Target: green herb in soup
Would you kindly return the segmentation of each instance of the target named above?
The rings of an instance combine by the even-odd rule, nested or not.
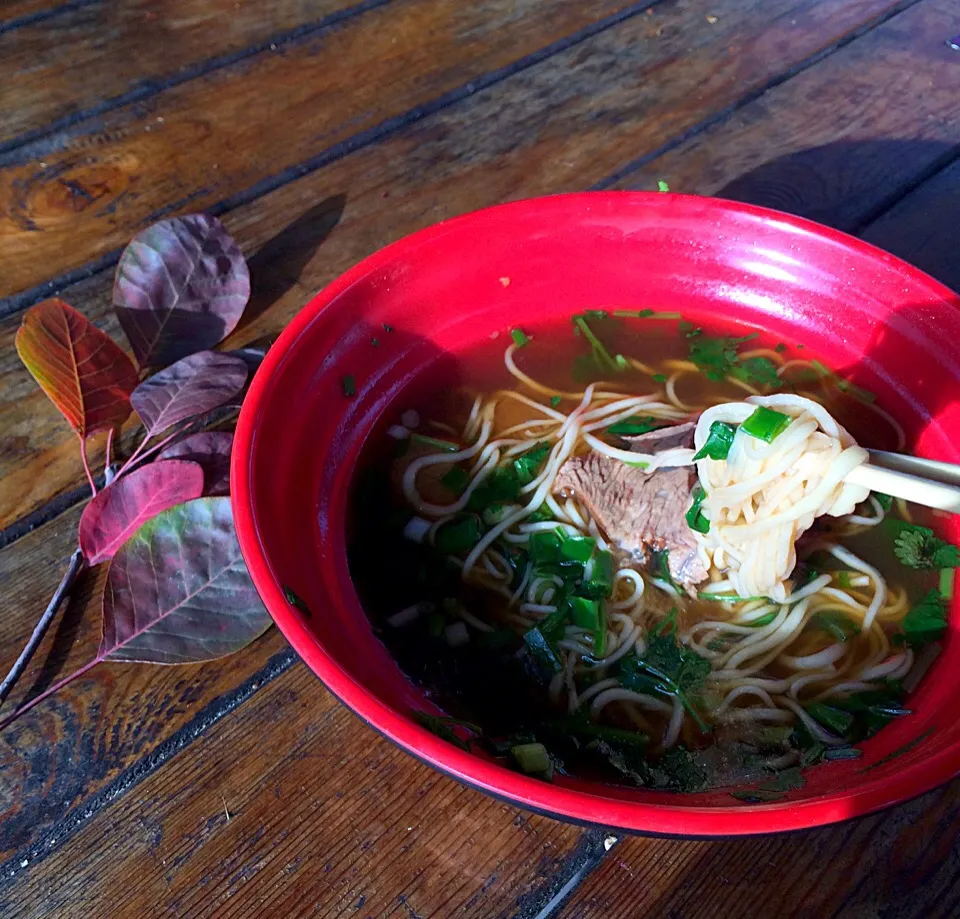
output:
[[[958,550],[936,534],[920,511],[856,485],[856,470],[867,457],[841,422],[869,417],[875,431],[891,423],[864,393],[817,361],[787,355],[787,346],[766,347],[756,334],[718,335],[659,309],[595,309],[573,316],[573,330],[512,329],[508,350],[464,356],[459,379],[437,381],[435,402],[417,406],[402,455],[373,439],[355,492],[351,574],[383,638],[404,669],[451,717],[415,713],[421,724],[453,744],[483,749],[512,767],[547,780],[564,771],[679,792],[736,786],[735,798],[749,804],[777,800],[802,785],[804,768],[861,755],[857,745],[909,711],[909,697],[944,632]]]

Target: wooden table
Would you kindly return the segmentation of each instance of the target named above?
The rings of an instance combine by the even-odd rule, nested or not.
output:
[[[24,308],[55,291],[114,334],[109,292],[118,250],[138,229],[167,215],[204,210],[220,215],[252,261],[254,302],[231,346],[273,337],[317,289],[378,247],[442,218],[505,199],[588,188],[654,188],[735,197],[806,215],[870,239],[960,287],[960,53],[948,43],[960,30],[958,0],[602,0],[139,0],[0,0],[0,352],[0,666],[6,671],[56,585],[73,545],[85,494],[73,436],[18,363],[12,341]],[[833,828],[775,838],[706,842],[631,838],[565,825],[500,804],[431,771],[369,731],[331,697],[274,632],[223,662],[191,667],[101,666],[0,735],[0,916],[537,917],[946,917],[960,915],[960,782],[894,810]],[[99,640],[96,580],[88,579],[70,602],[10,701],[15,704],[91,657]]]

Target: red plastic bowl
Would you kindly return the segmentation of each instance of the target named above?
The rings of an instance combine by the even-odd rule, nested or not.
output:
[[[781,213],[722,201],[676,195],[616,192],[568,195],[517,202],[463,216],[416,233],[367,258],[307,304],[271,349],[250,388],[237,427],[232,474],[234,513],[243,553],[257,587],[280,630],[324,684],[369,725],[445,773],[516,804],[561,818],[648,833],[706,836],[749,834],[817,826],[861,815],[928,791],[960,773],[960,643],[955,636],[960,617],[956,604],[944,652],[912,701],[913,714],[900,718],[864,745],[861,759],[824,764],[806,772],[806,785],[775,804],[745,805],[722,790],[681,796],[564,778],[552,784],[529,778],[445,742],[410,720],[410,710],[430,708],[374,635],[349,577],[345,549],[348,491],[359,450],[373,429],[382,430],[384,411],[410,407],[418,387],[428,386],[437,363],[514,327],[566,322],[574,311],[614,305],[675,310],[715,326],[746,325],[768,330],[774,338],[804,345],[872,391],[908,431],[908,449],[922,456],[960,461],[960,298],[911,266],[854,238]],[[303,614],[284,598],[283,585],[291,587],[312,612]],[[352,376],[357,392],[349,398],[342,389],[344,376]],[[944,527],[956,542],[960,535],[956,517]]]

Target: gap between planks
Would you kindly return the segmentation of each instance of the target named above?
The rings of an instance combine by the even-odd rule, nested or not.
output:
[[[137,102],[143,102],[167,90],[268,51],[275,51],[301,39],[311,38],[346,21],[390,4],[394,0],[362,0],[355,5],[329,13],[321,18],[275,34],[266,39],[244,48],[200,61],[166,77],[149,81],[146,85],[106,99],[101,102],[57,119],[41,128],[33,129],[0,144],[0,157],[29,144],[51,137],[51,143],[57,143],[54,135],[87,119],[98,117],[118,108]],[[82,5],[100,0],[82,0]],[[62,10],[74,9],[63,6]],[[0,24],[0,35],[4,31]]]

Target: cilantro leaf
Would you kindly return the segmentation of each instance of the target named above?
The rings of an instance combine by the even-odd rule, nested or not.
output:
[[[885,513],[889,513],[892,508],[893,502],[892,496],[877,492],[872,492],[873,496],[878,502]]]
[[[946,602],[942,595],[936,590],[930,590],[920,602],[911,608],[903,620],[905,639],[909,645],[921,645],[939,638],[947,629],[946,612]]]
[[[680,644],[672,633],[664,634],[652,632],[648,636],[648,646],[642,659],[628,656],[621,659],[618,669],[620,681],[626,688],[639,692],[647,693],[651,692],[677,696],[703,732],[710,730],[693,704],[691,696],[701,689],[712,669],[710,662],[685,645]]]
[[[919,569],[949,568],[960,566],[960,552],[956,547],[937,537],[931,529],[911,524],[902,524],[895,541],[894,551],[902,563],[908,567]]]
[[[778,387],[783,383],[778,375],[776,365],[768,358],[759,356],[746,359],[741,362],[736,362],[730,371],[731,375],[745,382],[756,383],[763,386]]]

